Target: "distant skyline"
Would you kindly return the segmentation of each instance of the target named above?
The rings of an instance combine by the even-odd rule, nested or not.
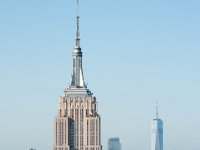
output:
[[[200,68],[200,46],[199,42],[200,36],[200,0],[188,1],[184,0],[154,1],[143,0],[95,1],[80,0],[80,8],[81,42],[83,54],[83,60],[84,76],[90,90],[94,93],[98,100],[98,108],[101,113],[102,125],[102,138],[103,150],[107,149],[107,138],[119,136],[124,149],[129,150],[137,149],[142,150],[151,150],[150,133],[151,120],[155,117],[154,110],[155,102],[159,100],[160,114],[165,123],[164,130],[164,150],[200,150],[200,121],[197,116],[200,112],[199,108],[200,104]],[[53,142],[53,117],[58,113],[56,109],[58,98],[63,92],[64,88],[68,86],[71,80],[72,66],[72,51],[74,46],[75,30],[76,0],[39,0],[31,1],[17,0],[1,1],[0,10],[1,23],[0,28],[0,47],[1,51],[0,60],[0,107],[1,113],[0,134],[0,149],[5,150],[36,148],[38,150],[50,150]]]
[[[121,146],[120,139],[119,137],[111,137],[113,138],[109,138],[108,141],[108,149],[106,150],[121,150]]]

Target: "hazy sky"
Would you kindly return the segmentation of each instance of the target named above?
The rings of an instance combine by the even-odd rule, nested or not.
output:
[[[164,150],[200,150],[200,144],[200,68],[200,0],[194,0],[118,0],[114,1],[102,0],[81,0],[80,4],[81,24],[81,45],[84,57],[83,59],[84,75],[89,88],[97,98],[99,106],[99,110],[102,120],[102,138],[103,150],[107,150],[107,138],[116,136],[121,138],[122,150],[150,150],[150,127],[151,121],[155,116],[155,104],[158,100],[160,116],[164,122]],[[76,5],[76,0],[0,0],[0,106],[0,150],[26,150],[30,147],[34,147],[38,150],[50,150],[53,143],[53,122],[57,112],[58,97],[63,94],[63,89],[69,85],[72,68],[72,51],[74,46]]]

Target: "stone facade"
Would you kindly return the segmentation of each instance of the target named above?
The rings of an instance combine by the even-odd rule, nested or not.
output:
[[[54,136],[54,146],[53,150],[101,150],[100,127],[100,116],[98,115],[96,98],[91,95],[87,94],[80,95],[75,93],[71,94],[68,95],[68,91],[65,91],[65,95],[61,97],[60,96],[59,103],[58,114],[56,118],[55,117],[55,122],[54,127],[55,125]],[[77,91],[78,93],[78,88]]]

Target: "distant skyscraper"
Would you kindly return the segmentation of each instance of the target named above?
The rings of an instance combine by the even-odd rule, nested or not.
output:
[[[157,118],[153,119],[152,123],[151,132],[151,150],[163,150],[163,122],[160,118],[159,120],[158,111],[158,106],[156,106],[156,117]]]
[[[64,95],[59,98],[58,113],[56,117],[55,116],[54,141],[53,150],[102,150],[101,142],[100,117],[98,113],[96,97],[94,97],[92,92],[86,87],[84,80],[82,64],[82,53],[80,45],[80,41],[79,18],[79,11],[77,8],[77,22],[76,41],[75,46],[73,52],[73,71],[71,85],[64,91]],[[77,6],[79,5],[79,1],[77,0]]]
[[[110,138],[108,141],[108,150],[121,150],[121,146],[120,139],[118,138]]]

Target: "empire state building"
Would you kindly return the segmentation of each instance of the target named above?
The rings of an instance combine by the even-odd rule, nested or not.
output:
[[[71,83],[69,87],[64,90],[64,95],[59,98],[58,108],[58,112],[54,122],[54,139],[53,150],[102,150],[101,141],[101,134],[100,117],[98,113],[97,106],[97,102],[96,97],[94,97],[92,92],[89,90],[85,84],[84,79],[82,64],[82,53],[80,45],[80,40],[79,19],[80,19],[78,10],[79,12],[78,6],[77,9],[77,19],[76,17],[77,22],[76,39],[75,46],[73,52],[73,71]],[[77,0],[77,6],[80,4],[78,0]]]

